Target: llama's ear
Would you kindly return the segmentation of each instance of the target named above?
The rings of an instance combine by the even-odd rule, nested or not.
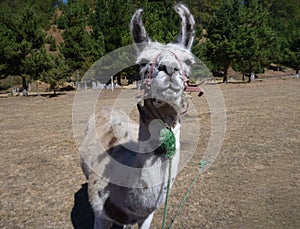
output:
[[[143,11],[142,9],[138,9],[134,14],[131,20],[131,26],[130,24],[131,32],[132,36],[138,50],[138,51],[142,51],[142,50],[147,43],[150,42],[150,39],[149,39],[142,21],[142,17]]]
[[[195,30],[194,29],[195,21],[192,15],[187,7],[181,4],[177,4],[175,7],[175,9],[178,13],[181,18],[181,27],[179,31],[179,34],[176,39],[175,43],[177,43],[190,50],[192,46],[194,39]]]

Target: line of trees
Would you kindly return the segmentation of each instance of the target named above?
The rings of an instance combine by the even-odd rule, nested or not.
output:
[[[49,54],[46,50],[47,35],[46,31],[50,28],[50,22],[56,7],[56,2],[53,0],[47,0],[42,2],[37,0],[27,1],[15,1],[5,0],[0,2],[0,56],[1,60],[0,67],[0,78],[5,78],[8,76],[20,76],[22,79],[22,85],[25,96],[27,93],[27,81],[42,80],[50,84],[53,89],[55,90],[61,78],[52,74],[53,71],[60,69],[67,69],[67,67],[62,67],[64,64],[63,58],[58,54],[54,55]],[[64,75],[65,75],[65,72],[60,72]]]
[[[230,66],[243,74],[258,73],[262,72],[264,67],[268,66],[272,62],[294,68],[298,69],[300,66],[300,2],[291,0],[283,1],[265,1],[253,0],[249,1],[229,0],[224,0],[220,2],[219,6],[211,15],[204,28],[207,30],[206,43],[194,45],[195,51],[199,57],[206,61],[210,68],[224,71],[223,83],[227,81],[227,72]]]
[[[0,79],[9,76],[18,76],[22,78],[23,88],[27,89],[27,81],[41,80],[50,84],[54,92],[59,84],[68,80],[77,80],[77,76],[82,76],[96,60],[107,53],[132,42],[129,30],[129,23],[132,15],[137,8],[144,8],[144,24],[152,39],[162,42],[169,42],[175,39],[178,31],[180,21],[173,7],[177,1],[171,0],[158,1],[126,0],[70,0],[66,3],[60,0],[13,0],[0,0]],[[205,0],[186,0],[185,2],[191,10],[197,23],[195,44],[192,51],[213,70],[220,70],[224,72],[224,82],[227,82],[227,71],[230,66],[244,74],[262,71],[264,67],[273,62],[297,69],[300,65],[300,2],[296,0],[244,0],[217,0],[213,1]],[[50,29],[62,31],[63,42],[59,43],[49,32]]]

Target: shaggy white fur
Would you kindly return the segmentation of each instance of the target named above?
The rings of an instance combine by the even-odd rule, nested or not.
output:
[[[158,150],[161,143],[159,135],[160,130],[168,126],[174,133],[176,140],[176,155],[172,162],[172,184],[175,177],[179,161],[180,145],[180,113],[182,105],[182,98],[184,87],[184,76],[189,74],[190,67],[194,62],[190,49],[193,41],[194,31],[194,20],[188,9],[180,4],[175,7],[182,19],[180,33],[175,43],[165,45],[155,42],[151,42],[142,23],[142,10],[137,10],[131,21],[131,32],[139,54],[137,61],[142,67],[141,76],[145,81],[142,87],[144,94],[142,101],[138,106],[140,117],[139,125],[132,121],[124,112],[111,109],[106,109],[96,112],[89,120],[81,150],[81,166],[88,181],[88,190],[89,200],[95,214],[94,228],[123,228],[127,225],[138,224],[141,229],[149,229],[155,210],[163,204],[165,200],[168,165],[166,156]]]

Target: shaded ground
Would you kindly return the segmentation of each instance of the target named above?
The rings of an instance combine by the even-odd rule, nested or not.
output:
[[[220,85],[224,96],[227,112],[227,127],[225,140],[219,155],[213,165],[201,177],[192,191],[179,217],[175,223],[174,228],[300,228],[300,80],[289,79],[285,80],[276,79],[246,84],[234,84]],[[74,228],[90,228],[93,216],[86,201],[86,182],[79,165],[79,155],[72,133],[72,106],[74,93],[69,93],[52,98],[38,96],[29,98],[17,97],[0,98],[0,152],[1,156],[0,185],[0,228]],[[201,127],[201,134],[196,154],[193,159],[178,176],[170,197],[170,209],[168,222],[197,171],[198,165],[206,148],[210,134],[210,113],[205,98],[198,98],[192,94],[193,103],[197,106]],[[163,208],[156,213],[152,228],[161,228]],[[100,103],[108,103],[119,94],[118,90],[113,93],[106,91]]]

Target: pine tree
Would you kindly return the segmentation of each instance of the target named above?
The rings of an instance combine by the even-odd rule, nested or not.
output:
[[[0,39],[1,46],[0,51],[1,58],[0,73],[1,77],[6,77],[10,75],[21,76],[23,89],[25,89],[25,94],[27,94],[27,79],[33,80],[37,79],[45,66],[45,34],[39,22],[40,21],[38,16],[31,6],[26,5],[26,7],[16,14],[15,12],[15,8],[11,8],[9,5],[5,5],[6,7],[1,8],[0,15],[1,13],[1,28],[0,35],[2,39]]]
[[[239,11],[238,22],[238,26],[236,30],[234,52],[233,67],[244,74],[250,75],[251,73],[260,72],[262,71],[262,66],[266,65],[270,59],[277,50],[276,41],[276,37],[274,32],[271,28],[268,23],[268,12],[264,9],[262,5],[257,2],[257,0],[253,0],[246,5],[241,5]],[[250,83],[250,76],[249,81]]]
[[[62,56],[52,55],[48,55],[49,59],[48,63],[49,63],[47,70],[43,71],[41,75],[41,79],[45,82],[49,84],[50,84],[50,89],[53,90],[55,96],[58,86],[61,85],[69,79],[70,74],[70,70],[63,57]]]
[[[133,4],[128,1],[118,0],[96,0],[94,7],[94,14],[91,15],[91,24],[95,37],[104,36],[105,53],[110,52],[125,45],[129,44],[131,40],[129,28],[129,24],[131,16],[134,11]]]
[[[207,38],[207,42],[205,45],[205,50],[201,50],[204,55],[212,63],[208,66],[216,66],[224,71],[223,83],[227,82],[227,72],[234,59],[234,51],[236,30],[238,26],[238,18],[239,6],[240,4],[238,0],[223,0],[219,8],[212,16],[208,24],[207,29],[208,34]],[[198,51],[197,53],[202,53]]]
[[[214,13],[209,21],[207,28],[207,42],[196,46],[196,53],[200,58],[204,56],[203,60],[208,62],[208,66],[212,67],[215,69],[222,69],[224,73],[223,82],[227,82],[227,73],[230,66],[233,66],[235,69],[244,73],[250,73],[256,71],[272,57],[272,52],[276,51],[276,39],[275,34],[268,23],[268,13],[257,0],[253,0],[249,3],[242,3],[237,0],[223,0],[219,9]]]
[[[164,1],[156,1],[152,2],[145,1],[143,6],[145,13],[143,16],[144,25],[150,37],[154,41],[158,41],[163,43],[167,43],[171,42],[175,40],[178,34],[180,26],[181,21],[178,15],[174,9],[174,1],[170,0]]]
[[[60,50],[72,72],[80,71],[81,75],[99,58],[103,55],[103,38],[99,32],[99,37],[93,36],[93,31],[88,25],[88,21],[89,9],[88,5],[83,2],[77,1],[68,2],[68,6],[64,9],[61,21],[64,21],[64,24],[66,27],[63,33],[64,42],[61,47]]]
[[[274,31],[276,31],[277,35],[277,39],[279,44],[279,49],[274,61],[277,63],[281,63],[296,69],[300,69],[300,33],[300,2],[297,0],[288,0],[284,1],[276,0],[272,0],[274,1],[264,3],[264,6],[267,7],[270,13],[269,22]]]
[[[144,9],[143,20],[146,29],[151,39],[151,40],[166,43],[174,41],[178,33],[180,23],[178,15],[173,8],[174,6],[174,1],[170,0],[160,1],[143,1],[103,0],[96,0],[91,22],[92,27],[95,34],[103,33],[105,45],[105,52],[107,53],[126,45],[132,44],[132,40],[129,28],[131,18],[136,9],[140,8]]]

